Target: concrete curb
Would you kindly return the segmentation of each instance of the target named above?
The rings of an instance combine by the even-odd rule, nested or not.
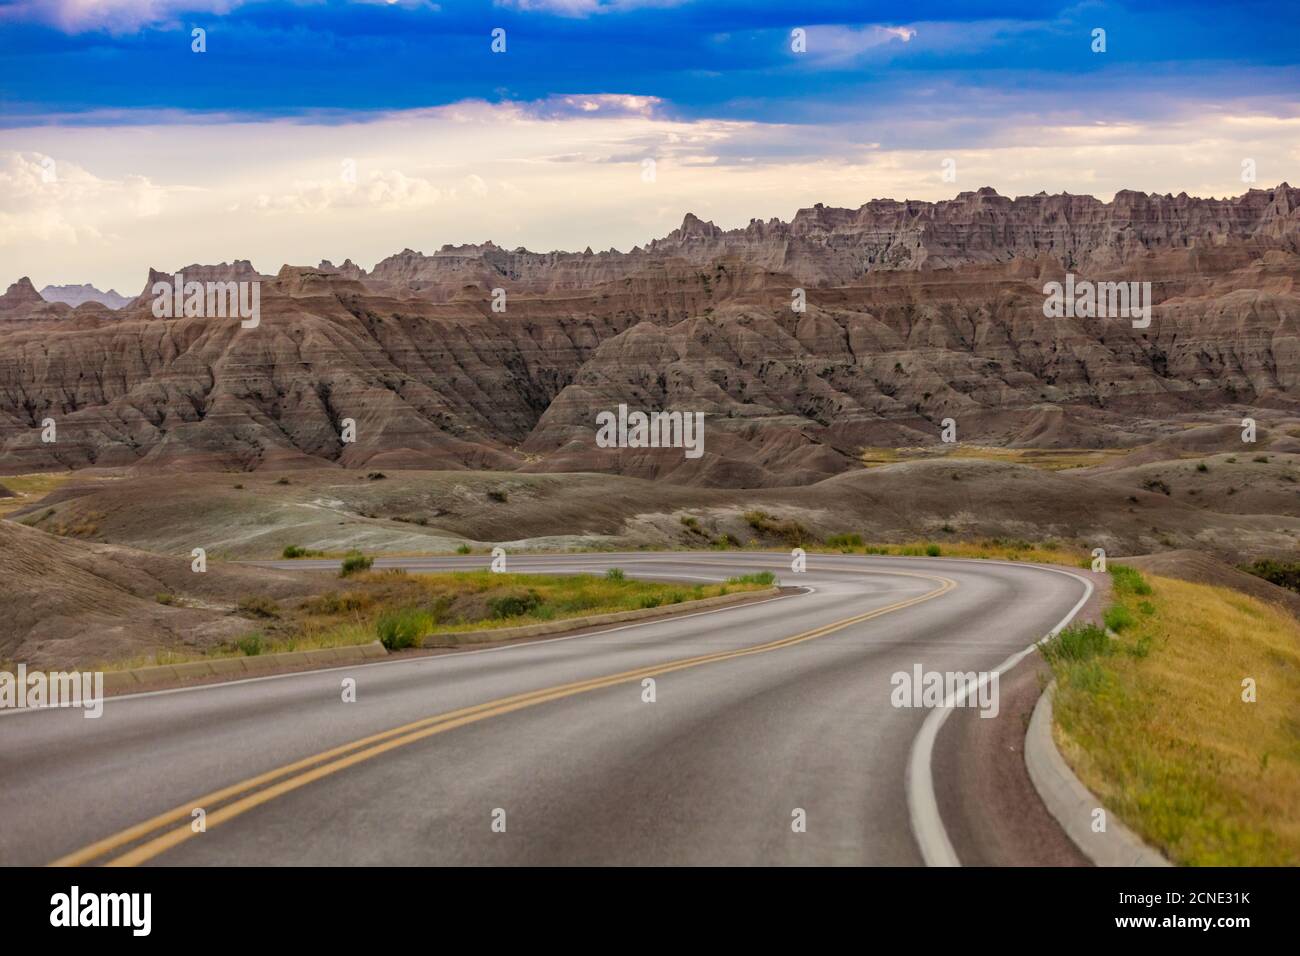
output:
[[[1085,856],[1097,866],[1120,867],[1167,867],[1172,865],[1162,854],[1147,845],[1110,811],[1106,810],[1106,832],[1100,833],[1092,831],[1093,812],[1103,804],[1083,784],[1068,766],[1056,746],[1052,736],[1053,716],[1053,700],[1056,684],[1054,680],[1041,695],[1033,711],[1025,739],[1025,761],[1030,779],[1049,812]]]
[[[468,645],[560,634],[588,627],[638,621],[730,605],[758,598],[770,597],[780,593],[780,587],[772,587],[764,590],[749,591],[651,608],[564,619],[533,625],[427,636],[421,645],[426,648],[458,647]]]
[[[241,657],[235,657],[105,672],[104,687],[106,693],[122,693],[148,689],[150,686],[217,676],[233,678],[263,674],[284,666],[303,665],[322,666],[363,662],[388,656],[388,653],[378,641],[369,644]]]

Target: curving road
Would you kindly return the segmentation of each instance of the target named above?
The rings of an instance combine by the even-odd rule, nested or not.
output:
[[[748,553],[638,553],[510,558],[510,571],[598,571],[616,565],[632,576],[705,582],[765,568],[803,590],[757,603],[621,626],[577,636],[109,699],[99,721],[68,709],[0,715],[0,863],[78,863],[163,864],[917,864],[989,862],[993,843],[1020,862],[997,832],[1023,827],[1040,808],[1005,806],[976,785],[982,758],[956,736],[1021,719],[1010,712],[986,722],[972,712],[893,707],[890,677],[898,670],[991,671],[1076,613],[1091,590],[1086,574],[985,561],[809,556],[806,574],[793,574],[784,555]],[[485,566],[485,557],[377,560],[414,571]],[[356,703],[342,702],[342,679],[356,680]],[[204,809],[206,832],[191,827],[194,808]],[[645,678],[655,680],[655,702],[642,701]],[[804,811],[805,832],[792,829],[796,809]],[[276,566],[307,568],[329,563],[295,561]]]

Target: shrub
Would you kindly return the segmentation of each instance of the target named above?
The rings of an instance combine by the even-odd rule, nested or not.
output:
[[[372,599],[369,595],[359,592],[347,592],[341,595],[334,592],[328,592],[315,599],[304,601],[300,607],[310,613],[325,614],[335,614],[352,611],[363,610],[373,604]]]
[[[493,617],[500,619],[527,615],[537,610],[542,604],[542,597],[535,591],[530,589],[524,592],[502,595],[488,600],[488,608]]]
[[[1054,665],[1066,663],[1079,663],[1110,652],[1110,638],[1103,629],[1093,624],[1083,624],[1065,628],[1053,639],[1040,646],[1043,656]]]
[[[1157,478],[1148,478],[1142,482],[1142,487],[1149,491],[1162,493],[1168,496],[1171,495],[1171,490],[1169,485],[1161,479]]]
[[[384,647],[390,651],[420,646],[424,637],[432,626],[430,615],[413,607],[382,614],[376,625],[378,638]]]
[[[808,531],[795,521],[787,519],[783,520],[778,519],[761,510],[752,510],[745,513],[745,519],[752,529],[761,534],[770,534],[780,537],[788,544],[792,546],[800,546],[808,537]]]
[[[827,546],[843,548],[859,547],[863,547],[863,540],[861,535],[857,533],[847,533],[829,536],[826,541]]]
[[[926,554],[931,557],[937,557],[941,555],[941,549],[939,545],[935,544],[928,544],[925,550]]]
[[[382,480],[386,480],[386,475],[381,472],[372,472],[367,475],[368,480],[373,481]]]
[[[240,613],[262,618],[274,618],[279,616],[280,609],[276,602],[263,596],[243,597],[238,604],[238,609]]]
[[[175,595],[168,593],[158,593],[155,597],[156,602],[161,605],[169,606],[176,603],[176,599]]]
[[[658,607],[662,602],[662,598],[657,595],[645,595],[640,598],[639,603],[639,607],[645,609]]]
[[[312,550],[296,545],[287,545],[282,552],[282,557],[286,559],[294,559],[315,556],[321,552]]]
[[[1273,584],[1293,591],[1300,592],[1300,562],[1281,562],[1270,559],[1260,559],[1249,565],[1242,565],[1241,569]]]
[[[280,477],[274,484],[281,485],[290,485],[290,480],[286,477]]]
[[[1205,462],[1201,462],[1196,465],[1196,470],[1203,473],[1209,470],[1208,466]]]
[[[609,568],[605,573],[605,578],[610,581],[621,582],[625,580],[625,572],[620,568],[615,567],[613,568]]]
[[[346,577],[357,572],[370,570],[373,565],[373,559],[358,551],[349,551],[341,563],[340,577]]]
[[[1116,592],[1121,595],[1130,594],[1145,596],[1152,594],[1152,589],[1138,570],[1122,564],[1111,564],[1108,569]]]
[[[1123,605],[1117,604],[1106,609],[1103,615],[1104,624],[1111,630],[1117,633],[1121,633],[1136,623],[1136,619],[1130,610]]]
[[[264,651],[264,640],[263,635],[259,632],[253,632],[238,639],[236,646],[239,651],[245,656],[258,656]]]
[[[467,544],[462,544],[456,548],[456,553],[462,555],[471,553],[471,547]]]
[[[487,497],[494,502],[505,503],[508,501],[508,494],[504,491],[495,489],[487,492]]]

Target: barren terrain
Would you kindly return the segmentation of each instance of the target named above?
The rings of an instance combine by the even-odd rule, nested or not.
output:
[[[1006,198],[982,189],[943,203],[872,201],[857,210],[803,209],[793,218],[727,231],[689,215],[673,234],[630,252],[534,253],[488,245],[444,247],[430,256],[406,250],[366,271],[349,262],[260,272],[248,261],[178,268],[186,280],[260,282],[261,321],[244,329],[237,318],[155,318],[150,288],[177,275],[150,268],[141,295],[116,311],[96,301],[48,302],[22,278],[0,300],[0,513],[4,518],[1,658],[48,660],[221,642],[241,626],[231,610],[246,591],[312,591],[311,577],[251,572],[228,561],[276,558],[290,545],[325,553],[414,554],[458,551],[815,546],[844,533],[872,542],[1022,541],[1115,555],[1176,554],[1151,566],[1222,582],[1245,560],[1296,557],[1300,520],[1300,191],[1284,184],[1224,200],[1122,193],[1110,203],[1073,195]],[[594,416],[620,406],[705,413],[704,454],[688,458],[680,448],[599,448]],[[1045,317],[1043,287],[1070,272],[1089,279],[1152,283],[1152,321]],[[218,569],[186,608],[159,604],[157,594],[185,588],[192,549],[203,547]],[[1292,596],[1259,582],[1280,603]],[[76,587],[43,588],[58,576]]]

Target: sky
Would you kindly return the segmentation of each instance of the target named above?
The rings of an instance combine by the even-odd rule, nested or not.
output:
[[[854,208],[873,198],[940,200],[988,185],[1007,195],[1070,191],[1109,199],[1118,189],[1224,197],[1300,179],[1300,3],[1044,2],[1009,0],[766,2],[762,0],[370,0],[0,0],[0,287],[25,274],[37,285],[91,282],[132,296],[143,288],[148,270],[249,258],[260,271],[348,258],[367,268],[393,252],[491,240],[508,248],[626,250],[672,231],[688,211],[728,229],[821,203]]]

